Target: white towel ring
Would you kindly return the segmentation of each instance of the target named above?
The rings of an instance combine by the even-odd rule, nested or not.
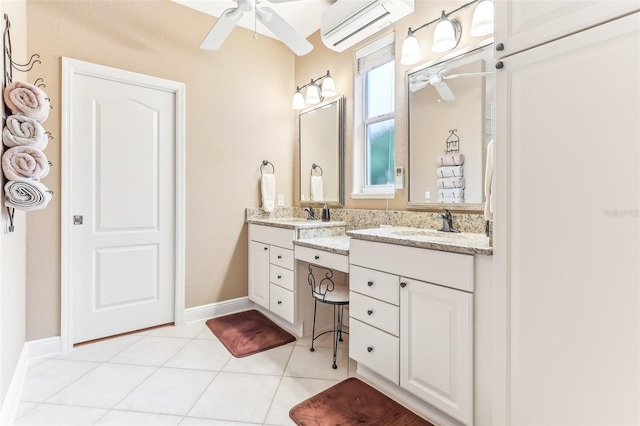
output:
[[[313,163],[311,167],[311,171],[310,172],[311,176],[314,176],[314,171],[316,168],[320,169],[320,174],[316,176],[321,176],[323,175],[323,171],[321,167],[318,165],[314,163]]]
[[[263,173],[263,167],[268,166],[266,165],[271,165],[273,171],[272,172],[274,175],[275,173],[275,169],[274,165],[270,162],[266,160],[263,160],[261,166],[260,165],[260,170],[261,176]]]

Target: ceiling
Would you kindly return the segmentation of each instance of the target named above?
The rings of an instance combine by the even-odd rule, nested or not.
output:
[[[271,3],[267,0],[258,0],[258,2],[269,6],[275,11],[299,33],[306,38],[320,28],[320,21],[322,13],[337,0],[293,0],[286,2]],[[225,10],[236,7],[237,3],[232,0],[172,0],[172,1],[210,15],[218,18]],[[244,27],[253,31],[256,23],[258,24],[255,28],[258,33],[273,38],[277,38],[259,22],[255,22],[253,11],[244,14],[238,25]]]

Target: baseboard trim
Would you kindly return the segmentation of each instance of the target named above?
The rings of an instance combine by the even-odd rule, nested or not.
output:
[[[30,349],[27,342],[23,346],[23,347],[3,401],[0,410],[0,425],[12,425],[18,410],[21,398],[24,381],[29,367],[30,355]]]
[[[37,340],[30,341],[25,344],[28,346],[29,359],[36,359],[48,356],[57,355],[62,353],[62,342],[60,336],[55,336],[53,337],[45,338]]]
[[[185,309],[183,318],[185,323],[188,323],[203,320],[215,317],[252,309],[256,306],[254,302],[250,301],[248,296],[224,301]]]

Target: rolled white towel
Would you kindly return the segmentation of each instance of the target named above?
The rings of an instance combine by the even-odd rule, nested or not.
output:
[[[485,171],[485,179],[484,186],[485,202],[484,211],[485,221],[493,220],[494,193],[493,189],[494,181],[494,148],[494,141],[493,139],[487,144],[487,149]]]
[[[311,201],[324,201],[323,190],[323,181],[322,176],[317,176],[313,175],[315,176],[311,176],[310,182],[311,188]]]
[[[437,177],[440,178],[463,177],[463,166],[448,166],[446,167],[441,167],[437,168]]]
[[[464,189],[462,188],[456,188],[454,189],[439,189],[438,191],[438,195],[439,199],[445,200],[459,198],[461,199],[464,198]],[[450,201],[446,201],[444,202],[448,202]]]
[[[10,180],[29,179],[40,179],[46,177],[50,171],[50,167],[46,155],[39,149],[26,146],[18,146],[9,149],[2,155],[2,169],[6,178]]]
[[[443,203],[463,203],[465,202],[463,198],[447,198],[445,199],[439,199],[438,202]]]
[[[452,178],[441,178],[437,180],[437,184],[439,189],[443,189],[464,188],[465,186],[465,177],[454,177]]]
[[[464,161],[464,155],[460,153],[449,153],[447,154],[441,155],[437,157],[437,164],[439,167],[446,166],[458,166],[463,165]]]
[[[267,212],[272,212],[275,207],[276,185],[275,175],[271,174],[263,173],[261,181],[262,205],[263,210]]]
[[[2,136],[3,143],[8,147],[23,146],[28,146],[44,150],[48,144],[48,138],[42,125],[35,119],[21,115],[10,115],[6,120],[5,128],[3,129]]]
[[[25,179],[7,181],[4,187],[5,193],[5,205],[20,210],[27,211],[44,209],[52,198],[52,192],[46,186],[37,180]]]
[[[16,81],[12,83],[5,88],[4,93],[4,98],[6,106],[15,114],[20,114],[35,119],[42,124],[48,118],[50,107],[50,103],[45,92],[35,85],[29,83]]]

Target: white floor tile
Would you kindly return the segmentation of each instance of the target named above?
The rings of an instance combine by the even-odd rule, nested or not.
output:
[[[116,409],[137,411],[151,413],[157,413],[179,415],[185,415],[198,399],[216,376],[215,372],[181,369],[161,368],[116,406]]]
[[[222,420],[255,423],[263,423],[274,395],[281,378],[280,376],[270,376],[220,372],[188,414],[189,417],[201,417]]]
[[[262,425],[262,423],[254,423],[234,422],[226,420],[222,421],[210,419],[197,418],[189,417],[185,417],[180,426],[249,426]]]
[[[104,409],[83,407],[45,404],[41,404],[17,420],[14,424],[16,426],[34,426],[38,425],[65,426],[69,426],[80,425],[78,426],[92,425],[108,411]]]
[[[297,346],[294,349],[283,376],[292,377],[312,378],[334,380],[345,380],[348,376],[349,365],[348,358],[347,347],[342,344],[338,347],[337,362],[338,369],[332,369],[332,348],[320,347],[316,347],[314,352],[310,352],[309,347]]]
[[[289,413],[290,409],[299,403],[314,395],[323,391],[340,382],[332,380],[283,377],[277,391],[266,419],[265,424],[272,425],[296,425],[290,418]]]
[[[187,339],[159,337],[153,336],[145,336],[109,360],[109,362],[114,363],[161,366],[174,355],[183,347],[191,341]]]
[[[48,403],[106,408],[112,408],[148,377],[156,371],[158,367],[132,365],[102,364],[47,400]]]
[[[28,370],[24,383],[21,401],[42,402],[72,383],[91,370],[99,366],[99,363],[92,362],[50,359]]]
[[[209,328],[205,324],[205,328],[194,338],[197,339],[213,340],[217,340],[220,341],[218,339]]]
[[[219,341],[213,340],[192,340],[163,365],[167,367],[194,369],[216,371],[220,371],[230,359],[232,356],[224,346]]]
[[[74,348],[70,351],[59,355],[55,358],[60,359],[77,360],[101,362],[106,361],[131,345],[142,338],[142,335],[125,335],[103,340],[97,342],[79,346]]]
[[[149,336],[164,337],[188,338],[190,339],[195,337],[203,331],[206,326],[204,320],[195,322],[180,326],[167,326],[153,329],[149,331]]]
[[[316,338],[315,342],[314,347],[333,347],[333,333],[327,333]],[[300,346],[311,346],[311,334],[308,334],[297,340],[296,344]],[[348,344],[348,340],[349,336],[347,333],[343,333],[343,342],[339,342],[339,345]],[[348,332],[348,328],[346,326],[344,330]]]
[[[232,357],[224,367],[223,371],[230,372],[247,373],[258,374],[275,375],[282,376],[294,347],[293,343],[290,344],[278,347],[246,357],[240,358]]]
[[[15,419],[17,419],[24,415],[28,412],[35,408],[38,404],[39,403],[31,402],[20,402],[15,416]]]
[[[180,424],[183,418],[180,416],[175,416],[160,414],[144,413],[128,411],[113,410],[109,412],[95,424],[105,426],[105,425],[116,426],[172,426]]]

